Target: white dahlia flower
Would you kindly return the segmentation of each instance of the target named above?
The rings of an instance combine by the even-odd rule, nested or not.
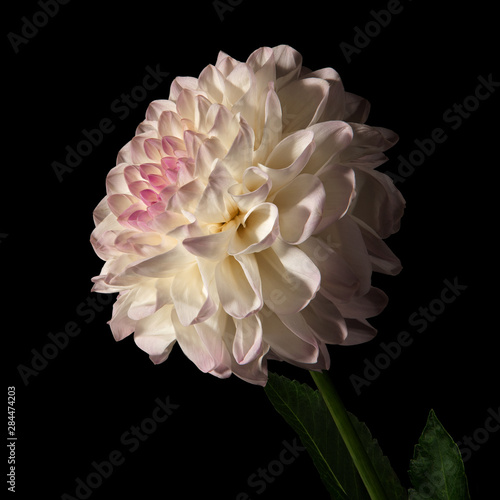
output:
[[[133,333],[136,344],[157,364],[166,360],[176,342],[199,369],[225,379],[232,373],[251,383],[266,385],[268,359],[282,360],[313,371],[329,368],[328,344],[352,345],[370,340],[377,332],[365,319],[378,314],[388,301],[384,292],[371,286],[372,270],[392,275],[400,271],[400,262],[382,240],[398,229],[405,202],[388,177],[374,169],[387,159],[383,152],[396,143],[398,137],[387,129],[365,125],[370,103],[345,91],[338,74],[331,68],[312,71],[301,66],[301,55],[289,46],[256,49],[244,64],[221,52],[215,65],[208,65],[197,78],[179,77],[172,82],[169,99],[152,102],[133,139],[118,153],[117,164],[107,175],[107,194],[94,211],[95,228],[90,239],[98,256],[106,261],[100,275],[94,278],[94,292],[119,293],[109,325],[117,341]]]

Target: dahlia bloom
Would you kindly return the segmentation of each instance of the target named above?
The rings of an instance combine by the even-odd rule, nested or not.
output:
[[[396,143],[397,135],[387,129],[365,125],[370,104],[362,98],[345,91],[338,74],[331,68],[312,71],[302,66],[302,56],[289,46],[257,49],[244,64],[220,51],[216,64],[207,66],[197,78],[179,77],[172,82],[169,99],[151,102],[134,138],[118,153],[117,164],[107,175],[107,194],[94,211],[95,228],[90,240],[98,256],[106,261],[99,276],[93,278],[95,292],[119,293],[109,323],[116,341],[133,333],[135,342],[156,364],[166,360],[176,342],[199,369],[225,379],[233,373],[250,383],[266,385],[268,359],[282,360],[313,371],[329,368],[328,344],[354,345],[372,339],[376,331],[365,319],[377,315],[387,304],[386,294],[371,285],[371,271],[394,275],[400,271],[400,262],[382,240],[399,229],[404,200],[389,178],[375,169],[387,159],[383,152]]]

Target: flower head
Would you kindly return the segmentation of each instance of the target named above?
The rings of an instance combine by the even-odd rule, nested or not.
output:
[[[329,368],[328,344],[352,345],[370,340],[376,332],[365,319],[378,314],[387,302],[384,292],[371,286],[372,271],[396,275],[401,264],[382,240],[398,229],[405,202],[389,178],[374,169],[387,159],[383,152],[396,143],[398,137],[387,129],[365,125],[369,110],[368,101],[345,91],[338,74],[331,68],[312,71],[302,67],[301,55],[289,46],[257,49],[244,64],[221,52],[215,65],[208,65],[197,78],[179,77],[172,82],[169,99],[152,102],[133,139],[118,153],[117,164],[107,175],[107,194],[93,212],[96,226],[90,241],[99,257],[106,261],[100,275],[94,278],[94,292],[119,293],[109,325],[117,341],[133,333],[135,341],[157,364],[166,360],[176,342],[199,369],[225,379],[232,373],[249,382],[264,385],[267,379],[267,359],[278,359],[312,370]]]

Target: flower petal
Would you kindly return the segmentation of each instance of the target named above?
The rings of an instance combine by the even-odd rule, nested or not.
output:
[[[124,271],[123,275],[127,276],[134,275],[144,276],[156,278],[167,278],[176,275],[180,270],[184,269],[195,261],[195,257],[191,254],[180,244],[175,244],[172,248],[159,255],[136,262]]]
[[[264,124],[256,131],[255,142],[256,151],[254,153],[254,157],[253,164],[265,163],[269,155],[274,148],[282,140],[282,113],[281,104],[272,84],[270,84],[265,103]]]
[[[322,167],[329,165],[332,161],[336,161],[337,156],[351,143],[353,135],[352,129],[350,125],[341,121],[331,121],[314,124],[307,129],[314,133],[314,138],[315,148],[302,173],[307,173],[316,174],[321,172]]]
[[[372,326],[365,320],[353,319],[346,319],[345,321],[348,331],[347,337],[341,345],[346,346],[352,345],[356,345],[367,342],[371,340],[376,336],[377,330]]]
[[[356,276],[359,282],[359,286],[358,295],[364,295],[370,289],[372,266],[360,230],[356,222],[347,215],[332,224],[319,235],[328,245],[332,246],[339,255],[343,258],[350,269]]]
[[[374,230],[381,238],[386,238],[400,229],[400,221],[405,209],[405,200],[390,178],[386,174],[373,170],[358,170],[356,172],[356,187],[357,195],[350,207],[349,212],[355,217],[361,220],[368,226]]]
[[[129,308],[136,296],[137,290],[126,290],[119,293],[117,300],[113,305],[113,312],[111,320],[108,323],[116,341],[119,341],[130,335],[135,330],[136,320],[129,318],[128,313]]]
[[[194,325],[197,334],[204,344],[214,362],[214,367],[211,371],[219,377],[224,378],[228,377],[231,373],[231,356],[224,341],[232,322],[221,306],[216,313],[205,321]]]
[[[166,305],[153,314],[138,321],[136,327],[134,334],[134,341],[141,349],[150,355],[150,357],[155,364],[161,363],[167,359],[176,341],[175,329],[172,322],[171,317],[173,305]]]
[[[285,138],[277,145],[269,156],[266,161],[266,165],[258,165],[268,176],[271,180],[272,184],[271,194],[275,193],[286,184],[294,179],[304,168],[311,156],[315,148],[314,139],[314,132],[307,130],[301,130]]]
[[[316,337],[322,342],[329,344],[340,344],[344,342],[348,333],[345,321],[337,307],[326,297],[320,292],[301,313],[309,326],[310,326]]]
[[[278,91],[278,97],[289,118],[288,122],[284,124],[284,133],[287,134],[297,130],[304,129],[316,122],[323,111],[327,101],[329,85],[326,81],[319,78],[305,78],[307,79],[293,81],[288,85]],[[307,96],[306,100],[303,96]]]
[[[396,144],[399,138],[395,133],[387,129],[379,127],[373,127],[366,125],[355,123],[350,123],[353,133],[353,137],[348,147],[345,148],[339,156],[339,162],[346,164],[346,163],[371,154],[382,152],[387,150]]]
[[[277,314],[293,314],[304,308],[314,297],[320,285],[321,277],[318,269],[305,253],[298,248],[277,239],[272,247],[254,255],[256,255],[262,282],[262,287],[265,303],[269,308]]]
[[[225,100],[225,79],[222,73],[213,65],[208,65],[200,74],[198,80],[198,85],[208,96],[212,102],[223,103]]]
[[[276,64],[276,80],[277,78],[276,88],[278,89],[286,85],[291,81],[298,78],[301,68],[302,62],[302,58],[301,54],[289,46],[285,45],[280,45],[273,48],[275,64]]]
[[[229,194],[228,189],[233,185],[237,183],[224,166],[222,162],[218,161],[208,180],[206,187],[196,209],[195,215],[198,220],[209,223],[221,223],[230,221],[238,211],[237,205]]]
[[[264,341],[269,344],[271,350],[281,358],[290,362],[315,363],[318,357],[318,346],[305,341],[290,330],[276,314],[272,314],[269,310],[263,310],[260,314],[262,319],[264,334]]]
[[[350,300],[358,290],[359,286],[359,281],[357,277],[347,264],[347,262],[326,242],[319,238],[312,237],[299,245],[300,249],[305,252],[318,268],[321,274],[321,292],[327,296],[330,300],[345,302]]]
[[[258,314],[254,314],[243,319],[235,319],[236,331],[233,346],[233,356],[238,364],[245,364],[254,360],[262,354],[262,324]]]
[[[363,319],[375,316],[381,313],[388,303],[388,297],[383,291],[372,286],[369,291],[362,296],[354,298],[350,301],[346,303],[337,303],[337,307],[343,316],[347,318]]]
[[[227,255],[228,245],[236,230],[235,228],[222,231],[217,233],[184,239],[183,244],[186,249],[195,256],[202,257],[209,260],[218,261],[222,260]]]
[[[368,251],[373,268],[374,271],[390,275],[396,275],[401,271],[402,267],[400,259],[391,251],[386,243],[368,226],[363,221],[354,218],[359,226]]]
[[[316,231],[319,232],[339,219],[343,217],[348,210],[356,193],[355,189],[356,185],[356,177],[354,171],[350,168],[335,164],[328,166],[322,170],[318,177],[322,180],[326,194],[323,212],[323,219],[318,225]]]
[[[301,174],[277,193],[273,201],[278,208],[279,212],[279,219],[280,233],[282,238],[289,243],[294,244],[298,244],[306,240],[314,231],[321,220],[323,215],[323,209],[325,201],[325,190],[321,181],[318,177],[308,174]]]
[[[368,117],[370,110],[370,103],[365,99],[352,93],[346,92],[345,95],[345,114],[342,119],[347,122],[365,123]]]
[[[259,252],[271,246],[279,235],[279,217],[278,208],[273,203],[262,203],[249,211],[245,216],[242,222],[238,227],[229,244],[228,251],[228,255],[238,255]]]
[[[216,364],[204,342],[201,339],[194,326],[186,326],[181,323],[179,319],[175,307],[172,312],[172,322],[175,329],[176,338],[184,354],[203,372],[208,372],[216,368]]]
[[[240,212],[246,213],[256,206],[264,202],[268,196],[272,186],[269,176],[258,167],[250,167],[245,172],[241,183],[229,187],[228,191],[237,205]]]
[[[186,326],[205,321],[216,312],[216,306],[208,293],[204,283],[198,265],[194,264],[183,270],[178,272],[173,279],[171,286],[171,294],[177,314],[182,325]],[[187,282],[190,286],[185,286]]]
[[[244,255],[237,258],[229,256],[219,263],[215,271],[215,278],[219,297],[222,305],[227,313],[233,317],[239,319],[245,318],[261,309],[263,303],[259,271],[255,259],[252,255]]]

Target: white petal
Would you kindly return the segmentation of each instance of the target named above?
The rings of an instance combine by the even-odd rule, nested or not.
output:
[[[283,239],[289,243],[294,244],[298,244],[307,239],[315,230],[322,217],[325,200],[325,190],[321,181],[318,177],[308,174],[301,174],[276,194],[273,203],[279,208],[279,219],[280,233]]]
[[[288,45],[280,45],[273,48],[276,69],[277,89],[278,89],[286,85],[291,81],[298,78],[301,68],[302,62],[302,58],[301,54]]]
[[[206,183],[218,159],[222,158],[226,155],[227,151],[223,146],[219,139],[212,137],[203,142],[198,150],[196,158],[196,176]]]
[[[240,212],[246,213],[256,206],[264,202],[267,198],[272,186],[269,176],[258,167],[250,167],[244,172],[242,183],[231,186],[228,190],[229,193],[238,206]]]
[[[129,308],[128,315],[131,319],[140,320],[154,313],[156,309],[157,298],[156,293],[155,282],[151,280],[147,281],[152,281],[151,283],[147,282],[143,285],[136,288],[136,294],[134,299]]]
[[[175,330],[177,340],[184,354],[203,372],[208,372],[216,367],[216,364],[209,351],[197,332],[194,326],[184,326],[179,319],[175,309],[172,312],[172,320]]]
[[[340,344],[345,341],[348,331],[344,319],[342,315],[334,304],[323,295],[321,290],[305,309],[301,311],[301,313],[316,336],[321,341],[330,344]]]
[[[352,129],[350,125],[344,122],[338,121],[329,121],[315,124],[308,128],[314,135],[315,149],[302,173],[308,173],[315,174],[321,172],[321,168],[333,161],[335,161],[335,157],[351,143],[353,135]]]
[[[214,368],[215,374],[221,378],[229,376],[231,372],[231,356],[224,341],[228,331],[234,329],[231,319],[221,307],[215,314],[205,321],[194,325],[196,331],[208,351],[214,362]]]
[[[227,76],[225,87],[226,91],[226,96],[229,106],[234,105],[250,88],[252,80],[251,70],[245,63],[238,63]]]
[[[108,323],[112,331],[114,338],[118,341],[123,339],[135,331],[136,320],[129,318],[128,311],[131,304],[135,298],[136,294],[136,290],[127,290],[119,294],[117,299],[113,305],[113,312],[111,320]]]
[[[362,296],[354,298],[350,301],[346,303],[338,303],[337,307],[344,318],[350,318],[363,319],[376,316],[380,314],[386,306],[388,302],[388,297],[383,291],[372,286],[369,291]]]
[[[272,247],[256,254],[260,272],[265,302],[270,309],[278,314],[293,314],[304,308],[315,295],[320,286],[321,276],[318,269],[305,253],[298,248],[277,239]]]
[[[191,77],[176,77],[172,82],[170,90],[169,100],[176,101],[183,89],[188,89],[194,91],[198,90],[198,79]]]
[[[147,109],[146,114],[146,120],[151,121],[158,121],[160,117],[163,112],[171,111],[175,111],[176,108],[175,103],[169,100],[157,100],[150,103]]]
[[[368,117],[370,110],[370,103],[366,99],[351,93],[347,92],[345,94],[345,114],[342,119],[347,122],[365,123]]]
[[[241,64],[236,60],[224,52],[223,51],[219,51],[216,63],[216,66],[223,75],[227,77],[230,73],[236,66],[236,65]]]
[[[149,354],[151,359],[156,363],[161,363],[167,359],[175,343],[176,339],[175,330],[171,319],[171,315],[173,307],[172,305],[166,305],[151,315],[137,322],[134,337],[135,343],[143,350]]]
[[[272,49],[268,47],[265,47],[258,49],[251,54],[247,60],[247,64],[251,67],[255,75],[255,84],[257,96],[261,96],[270,83],[274,84],[276,77],[276,68],[275,64],[274,53]]]
[[[350,207],[349,213],[361,220],[378,234],[380,238],[386,238],[400,229],[400,221],[404,211],[405,205],[405,201],[399,190],[395,187],[392,181],[387,175],[375,170],[364,170],[356,169],[356,189],[357,195]]]
[[[304,129],[316,122],[323,111],[328,97],[328,83],[324,80],[317,78],[305,78],[307,79],[293,81],[288,85],[278,91],[278,96],[285,111],[288,118],[287,123],[284,124],[284,133],[290,133],[294,131]]]
[[[184,239],[183,244],[186,249],[192,254],[209,260],[218,261],[222,260],[226,256],[229,243],[237,228],[234,228],[207,235],[189,238]]]
[[[271,193],[274,193],[286,184],[294,179],[303,169],[312,155],[315,146],[314,141],[314,132],[306,130],[301,130],[285,138],[277,145],[269,156],[266,161],[266,165],[260,165],[260,168],[270,177],[272,184],[272,188]]]
[[[353,133],[353,138],[348,147],[343,150],[339,157],[339,162],[346,163],[371,154],[386,151],[398,142],[398,137],[395,133],[387,129],[379,127],[373,127],[357,123],[350,123]]]
[[[324,110],[319,121],[323,122],[331,120],[344,120],[345,112],[345,91],[339,74],[331,68],[325,68],[307,74],[306,78],[314,77],[321,78],[327,81],[329,85],[328,99]]]
[[[400,259],[393,253],[385,242],[367,225],[361,220],[354,218],[359,226],[368,251],[373,268],[374,271],[390,275],[396,275],[401,271],[402,267]]]
[[[279,217],[278,208],[273,203],[262,203],[249,211],[246,215],[234,234],[232,239],[229,244],[228,253],[232,255],[246,254],[259,252],[271,246],[279,235]]]
[[[319,238],[311,237],[299,245],[300,249],[305,252],[318,268],[321,274],[321,292],[327,296],[330,300],[346,302],[352,298],[357,291],[359,286],[358,278],[350,268],[345,260],[324,241]]]
[[[254,153],[253,164],[261,163],[265,163],[269,155],[282,138],[282,111],[280,102],[273,85],[270,85],[265,102],[265,110],[263,126],[258,129],[261,133],[256,133],[255,144],[257,149]]]
[[[235,319],[236,329],[236,333],[233,345],[233,355],[237,363],[244,364],[254,360],[262,354],[262,324],[258,314],[254,314],[244,319]]]
[[[206,92],[206,93],[212,102],[223,103],[225,91],[225,79],[222,73],[213,65],[208,65],[200,74],[198,80],[199,88]]]
[[[359,294],[363,295],[368,292],[371,285],[371,276],[372,268],[368,253],[360,230],[357,224],[347,215],[332,224],[324,231],[319,235],[328,245],[332,246],[335,250],[345,261],[353,273],[357,276],[359,283]]]
[[[181,119],[177,113],[173,111],[164,111],[161,115],[159,119],[158,126],[159,133],[161,137],[168,136],[178,137],[176,138],[182,139],[184,130],[183,129]]]
[[[252,128],[242,119],[239,125],[239,130],[231,145],[227,154],[223,159],[222,162],[233,178],[241,183],[245,170],[252,166],[254,146],[254,133]]]
[[[177,112],[184,120],[186,119],[193,123],[195,130],[202,132],[204,131],[206,115],[212,103],[207,98],[193,91],[185,89],[179,95],[177,102]]]
[[[216,310],[215,304],[209,296],[197,264],[193,264],[186,269],[178,272],[173,279],[171,287],[171,294],[180,322],[185,326],[190,325],[204,321],[214,314]]]
[[[223,223],[231,220],[238,211],[237,205],[229,194],[228,189],[233,185],[237,183],[227,170],[221,161],[218,161],[208,180],[208,183],[196,209],[195,215],[198,220],[209,223]]]
[[[290,362],[315,363],[318,357],[318,346],[305,341],[292,332],[275,314],[268,314],[269,310],[265,310],[258,314],[262,319],[264,335],[264,341],[269,344],[271,350],[281,358]]]
[[[255,259],[252,255],[245,255],[237,258],[230,256],[219,263],[215,271],[215,276],[219,298],[225,311],[230,315],[236,318],[242,319],[260,310],[263,304],[259,272],[257,266]]]
[[[209,137],[215,136],[219,139],[228,152],[240,131],[240,121],[238,117],[232,113],[225,107],[218,104],[211,105],[210,111],[207,115],[206,119],[207,123],[207,127],[210,127],[207,133]]]
[[[106,191],[108,195],[117,194],[129,194],[130,192],[124,174],[125,170],[129,165],[126,163],[120,163],[110,170],[106,178]]]
[[[345,320],[348,331],[347,339],[340,345],[346,346],[351,345],[356,345],[367,342],[371,340],[376,336],[377,330],[372,326],[365,320],[353,319],[347,319]]]
[[[317,232],[322,231],[323,229],[344,216],[350,207],[355,194],[356,182],[355,172],[350,168],[335,164],[324,167],[319,177],[322,181],[326,194],[322,220],[317,227]]]
[[[175,275],[187,266],[195,261],[195,257],[191,254],[180,244],[176,244],[173,248],[161,254],[154,257],[142,260],[132,265],[124,271],[123,276],[130,276],[136,275],[157,278],[167,278]]]

